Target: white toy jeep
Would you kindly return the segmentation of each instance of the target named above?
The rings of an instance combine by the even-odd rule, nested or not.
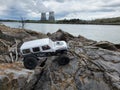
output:
[[[43,57],[54,56],[58,55],[60,56],[58,61],[59,65],[65,65],[69,63],[69,58],[67,56],[63,56],[63,54],[67,53],[68,47],[66,42],[64,41],[57,41],[53,42],[52,40],[48,38],[43,38],[45,39],[31,40],[33,41],[24,42],[20,48],[20,51],[24,59],[23,60],[25,68],[29,69],[33,69],[35,68],[37,64],[39,59],[38,57]]]

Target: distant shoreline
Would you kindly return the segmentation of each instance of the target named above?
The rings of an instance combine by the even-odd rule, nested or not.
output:
[[[50,21],[46,20],[48,21],[34,20],[16,20],[4,19],[0,19],[0,22],[13,22],[28,23],[38,23],[53,24],[79,24],[77,25],[82,24],[84,24],[89,25],[87,24],[92,25],[120,25],[120,17],[116,17],[112,18],[107,18],[99,19],[89,20],[75,19],[66,19],[60,20]]]
[[[23,22],[26,23],[33,23],[46,24],[71,24],[75,25],[74,24],[78,25],[82,25],[80,24],[85,25],[120,25],[120,23],[62,23],[50,22]],[[5,22],[17,22],[22,23],[19,21],[9,21],[4,20],[0,21],[0,23]]]

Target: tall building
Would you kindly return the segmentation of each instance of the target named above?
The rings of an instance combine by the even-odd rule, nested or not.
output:
[[[46,13],[41,13],[41,21],[46,21]]]
[[[55,19],[54,12],[52,11],[50,12],[49,13],[49,21],[55,21]]]

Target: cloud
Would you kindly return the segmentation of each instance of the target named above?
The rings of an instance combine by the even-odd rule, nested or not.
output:
[[[56,16],[58,19],[71,18],[89,19],[101,18],[105,18],[114,17],[120,16],[120,4],[119,6],[120,0],[108,0],[110,1],[106,0],[63,0],[65,1],[61,0],[45,0],[45,1],[43,0],[43,3],[49,8],[50,8],[55,11],[56,15]]]
[[[25,17],[27,19],[38,19],[40,18],[40,14],[41,12],[45,12],[54,11],[55,13],[56,19],[62,19],[67,18],[69,19],[74,18],[87,19],[104,18],[115,17],[120,16],[120,0],[0,0],[0,17],[4,19],[19,19],[21,17]]]
[[[113,8],[120,7],[120,0],[114,0],[110,2],[107,2],[107,3],[102,6],[104,7],[112,7]]]
[[[0,17],[6,19],[20,19],[20,17],[25,17],[23,18],[29,19],[38,18],[38,15],[40,15],[40,12],[46,12],[50,11],[50,9],[46,8],[43,3],[39,0],[15,0],[17,1],[11,0],[3,0],[5,1],[1,0],[0,0],[1,4],[0,2]],[[40,19],[40,16],[39,17]]]

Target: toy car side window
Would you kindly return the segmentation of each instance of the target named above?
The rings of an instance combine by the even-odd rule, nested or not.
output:
[[[30,53],[30,49],[24,49],[22,50],[23,54],[27,54]]]
[[[56,42],[56,45],[63,45],[63,42]]]
[[[51,46],[46,45],[42,46],[43,51],[44,50],[47,50],[51,48],[49,47]]]
[[[32,48],[33,52],[39,52],[40,50],[40,48],[38,47],[34,47],[36,48]]]

